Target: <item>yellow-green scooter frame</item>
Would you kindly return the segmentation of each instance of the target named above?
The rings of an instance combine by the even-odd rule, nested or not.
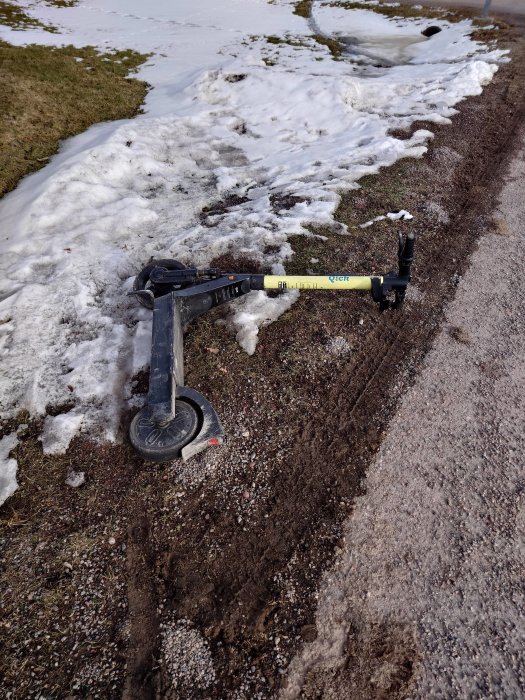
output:
[[[263,285],[265,290],[285,290],[289,289],[308,290],[339,290],[372,291],[373,280],[377,280],[382,285],[384,280],[383,276],[367,276],[353,275],[303,276],[285,275],[281,276],[275,275],[265,275],[263,279]]]

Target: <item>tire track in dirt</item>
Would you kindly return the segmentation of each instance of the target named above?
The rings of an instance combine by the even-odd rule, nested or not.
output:
[[[150,543],[150,526],[146,514],[140,514],[128,528],[127,549],[127,564],[128,599],[130,626],[130,643],[127,651],[125,684],[122,696],[123,700],[148,700],[155,697],[154,677],[153,668],[156,664],[158,629],[156,586],[153,577],[154,558]]]

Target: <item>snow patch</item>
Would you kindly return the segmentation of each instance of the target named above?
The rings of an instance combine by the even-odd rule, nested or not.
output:
[[[271,298],[263,291],[252,292],[237,302],[236,311],[229,322],[237,332],[236,337],[240,345],[251,356],[255,351],[259,329],[274,321],[292,306],[299,296],[299,290],[291,290],[277,297]]]
[[[68,413],[55,416],[47,416],[44,423],[43,433],[40,439],[42,443],[44,454],[48,455],[59,454],[65,452],[73,438],[81,427],[83,420],[83,415],[73,410]]]
[[[0,441],[0,506],[17,490],[18,484],[16,479],[17,465],[17,461],[9,457],[9,453],[17,446],[18,442],[16,433],[12,433],[3,437]]]

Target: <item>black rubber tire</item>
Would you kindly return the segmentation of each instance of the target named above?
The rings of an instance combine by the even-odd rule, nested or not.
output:
[[[133,291],[139,291],[151,289],[156,297],[163,293],[162,288],[154,288],[150,285],[149,287],[150,274],[155,267],[163,267],[169,270],[177,269],[181,270],[187,267],[175,259],[161,259],[152,261],[141,270],[136,277],[133,286]],[[153,309],[153,300],[145,296],[137,296],[139,303],[146,308]],[[168,286],[173,289],[173,285]]]
[[[198,412],[192,403],[178,398],[176,404],[175,418],[165,426],[160,428],[153,423],[150,416],[150,410],[147,406],[143,408],[136,414],[131,423],[129,433],[131,443],[137,452],[147,460],[157,462],[168,462],[180,457],[182,448],[192,441],[199,429],[200,420]]]

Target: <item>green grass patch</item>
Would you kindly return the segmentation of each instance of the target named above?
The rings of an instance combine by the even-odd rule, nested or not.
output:
[[[388,212],[398,211],[406,207],[407,197],[409,193],[406,184],[406,169],[410,166],[410,162],[402,159],[388,169],[382,168],[380,172],[384,176],[370,175],[362,177],[359,181],[360,188],[342,194],[339,206],[335,213],[335,219],[352,229],[378,216],[384,215]],[[391,227],[391,222],[378,222],[375,226],[376,228]],[[356,233],[358,236],[362,229],[357,228]]]
[[[341,238],[338,238],[323,229],[318,228],[316,232],[327,237],[327,240],[323,240],[315,236],[309,236],[299,235],[289,237],[288,241],[294,251],[294,255],[285,262],[286,274],[293,275],[304,275],[311,271],[317,274],[327,274],[334,271],[331,267],[334,249],[341,247]],[[312,264],[312,260],[319,261]]]
[[[15,4],[4,0],[0,0],[0,24],[11,27],[18,30],[40,28],[52,33],[57,33],[57,28],[51,25],[46,25],[25,13],[26,12]]]
[[[60,48],[32,45],[25,47],[16,47],[0,41],[0,197],[12,190],[23,176],[44,166],[49,158],[58,151],[60,140],[79,134],[95,123],[132,117],[138,113],[147,91],[147,83],[126,77],[149,57],[131,51],[118,51],[101,55],[93,47],[78,48],[71,46]]]

